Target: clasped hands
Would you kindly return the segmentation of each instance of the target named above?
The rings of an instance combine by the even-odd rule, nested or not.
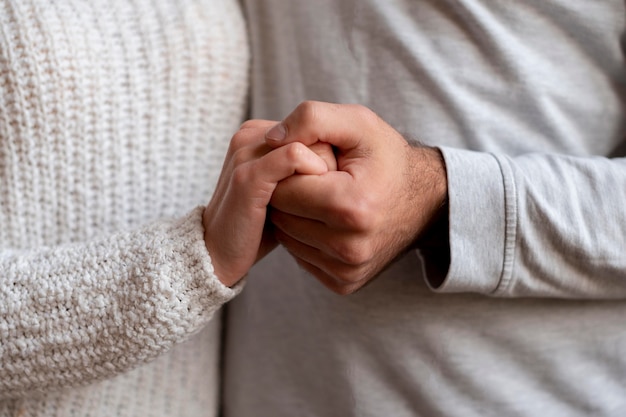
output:
[[[278,244],[283,245],[301,266],[332,291],[341,294],[349,294],[359,289],[373,278],[395,258],[406,251],[439,215],[447,198],[447,186],[444,163],[439,150],[423,146],[412,146],[395,130],[370,110],[358,105],[344,105],[316,102],[303,102],[281,122],[258,120],[246,121],[232,138],[223,169],[214,194],[204,213],[205,240],[216,274],[225,285],[232,286],[245,275],[254,263],[271,251]]]

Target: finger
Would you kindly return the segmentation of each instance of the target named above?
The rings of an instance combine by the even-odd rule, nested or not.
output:
[[[344,151],[359,147],[366,148],[370,145],[364,142],[363,128],[379,128],[380,120],[377,115],[365,107],[358,105],[343,105],[311,101],[306,101],[297,106],[295,110],[282,121],[268,130],[265,136],[266,143],[270,146],[275,147],[296,141],[309,145],[319,141],[328,143]]]
[[[245,123],[237,133],[232,137],[227,161],[233,165],[238,165],[249,160],[257,159],[270,152],[273,148],[264,143],[264,134],[268,124],[275,122],[265,121],[253,120]],[[332,147],[328,144],[319,142],[307,147],[323,160],[324,160],[327,166],[327,170],[337,170],[336,159]]]
[[[347,284],[336,280],[315,266],[303,260],[294,257],[298,265],[313,276],[323,285],[330,290],[340,295],[346,295],[354,293],[366,284],[368,282],[362,283],[361,282],[354,284]]]
[[[317,176],[292,176],[280,182],[274,191],[270,202],[271,206],[285,213],[322,222],[338,229],[363,228],[359,218],[363,210],[367,208],[368,200],[372,197],[361,193],[361,189],[354,185],[354,179],[350,174],[343,171],[331,171]]]
[[[370,240],[362,233],[350,231],[343,231],[328,227],[324,224],[319,222],[286,214],[277,210],[271,210],[270,218],[277,232],[309,248],[315,249],[324,254],[327,258],[350,267],[359,267],[369,262],[374,258],[372,254],[378,250],[369,246]]]
[[[321,142],[317,142],[309,146],[310,149],[323,159],[326,163],[329,171],[337,171],[337,161],[332,146],[329,144]]]
[[[304,244],[329,254],[332,252],[325,242],[327,236],[331,235],[332,232],[327,225],[319,221],[292,215],[273,208],[269,212],[268,217],[274,227],[279,229],[283,233],[296,240]]]
[[[240,152],[246,148],[259,147],[264,141],[264,136],[267,129],[273,122],[264,120],[248,120],[241,125],[239,130],[235,133],[231,139],[226,159],[230,161],[235,153]]]
[[[266,131],[279,122],[276,121],[253,119],[244,122],[240,127],[236,135],[241,136],[237,142],[238,146],[236,147],[240,147],[256,143],[259,137],[264,137]],[[331,145],[323,142],[319,142],[309,145],[309,148],[326,161],[329,170],[336,170],[336,159]]]
[[[250,119],[243,122],[240,127],[239,130],[257,129],[266,130],[270,128],[278,122],[276,121],[260,119]]]
[[[269,216],[272,223],[280,232],[301,243],[322,252],[330,257],[348,265],[357,266],[367,262],[371,259],[371,250],[365,243],[369,241],[364,234],[350,230],[341,230],[333,227],[329,227],[325,224],[318,221],[291,215],[280,211],[281,210],[272,209]]]
[[[317,175],[327,172],[326,163],[312,151],[302,144],[293,143],[272,151],[257,159],[253,159],[237,166],[233,171],[228,187],[232,187],[233,191],[238,190],[243,199],[241,203],[253,209],[265,209],[269,203],[273,193],[279,182],[296,173],[302,174]]]
[[[265,182],[276,183],[289,177],[295,174],[318,175],[325,174],[328,170],[326,162],[312,150],[300,143],[292,143],[277,149],[275,149],[254,160],[255,168],[258,178]]]
[[[252,153],[249,149],[254,149],[260,147],[263,142],[264,133],[269,125],[274,122],[263,120],[248,120],[241,125],[239,130],[232,136],[229,146],[216,187],[214,194],[223,195],[228,185],[233,169],[242,162],[252,159]],[[271,149],[266,145],[267,152]]]
[[[231,139],[224,163],[225,167],[232,169],[237,166],[252,159],[257,159],[266,153],[273,149],[264,143],[264,133],[269,125],[274,122],[263,120],[248,120],[242,124],[239,130],[235,133]]]
[[[363,285],[367,280],[366,265],[348,265],[330,256],[316,248],[307,245],[295,239],[284,233],[279,229],[275,229],[275,236],[278,242],[282,245],[297,259],[312,265],[328,277],[333,279],[337,285]]]

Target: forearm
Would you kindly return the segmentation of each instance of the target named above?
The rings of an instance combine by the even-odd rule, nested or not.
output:
[[[126,371],[157,356],[203,327],[220,306],[239,291],[225,287],[214,276],[211,263],[205,247],[201,219],[202,211],[199,207],[183,220],[163,221],[129,233],[121,233],[98,241],[24,253],[4,254],[0,260],[2,290],[0,299],[0,398],[18,397],[30,391],[40,391],[86,383]]]

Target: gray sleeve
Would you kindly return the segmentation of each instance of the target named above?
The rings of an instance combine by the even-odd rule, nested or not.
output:
[[[28,393],[87,383],[129,370],[154,358],[201,329],[220,306],[238,293],[241,285],[233,289],[223,286],[215,276],[203,239],[202,210],[200,206],[184,218],[173,221],[161,221],[132,232],[119,234],[91,242],[26,252],[3,252],[0,256],[0,399],[22,396]]]
[[[587,157],[541,154],[530,154],[514,157],[447,148],[442,148],[448,172],[449,190],[449,225],[450,265],[443,283],[435,290],[445,292],[473,292],[506,297],[548,297],[578,299],[626,299],[626,158]],[[442,281],[441,277],[427,276],[430,282]]]

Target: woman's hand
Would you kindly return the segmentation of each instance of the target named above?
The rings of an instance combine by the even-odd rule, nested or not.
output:
[[[244,276],[255,262],[271,251],[276,245],[276,241],[266,228],[267,207],[274,191],[280,181],[294,174],[322,175],[330,169],[336,169],[336,162],[330,145],[320,143],[311,148],[296,142],[274,150],[265,144],[265,135],[267,130],[277,123],[272,121],[252,120],[243,124],[238,132],[233,136],[215,192],[204,212],[203,223],[205,230],[204,238],[217,276],[224,285],[232,286]]]

